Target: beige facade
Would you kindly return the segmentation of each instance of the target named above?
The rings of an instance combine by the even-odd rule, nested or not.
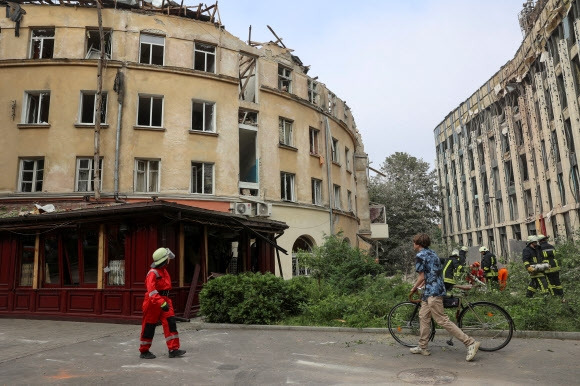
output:
[[[307,75],[307,69],[290,50],[273,43],[248,45],[216,23],[179,16],[106,8],[101,10],[108,56],[104,63],[102,82],[106,103],[101,126],[99,155],[102,159],[101,200],[132,201],[162,200],[286,222],[290,227],[277,243],[289,252],[280,258],[284,278],[293,277],[292,250],[306,239],[310,245],[321,245],[324,235],[342,232],[352,245],[369,248],[357,235],[371,237],[367,185],[367,157],[350,109],[323,84]],[[0,203],[54,204],[64,200],[94,200],[95,113],[98,53],[94,52],[98,28],[97,8],[22,3],[25,14],[18,25],[9,18],[0,18],[0,145],[3,151],[0,157]]]
[[[580,115],[578,99],[580,95],[580,59],[579,54],[580,18],[580,1],[539,1],[520,15],[526,33],[523,42],[513,58],[438,125],[434,131],[436,143],[444,237],[450,242],[471,246],[485,245],[503,256],[521,252],[521,243],[513,242],[524,240],[530,235],[544,233],[552,237],[573,237],[579,226],[580,181],[576,149],[580,149]]]

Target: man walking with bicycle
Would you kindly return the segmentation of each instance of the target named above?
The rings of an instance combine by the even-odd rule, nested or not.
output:
[[[430,239],[427,234],[421,233],[413,237],[413,247],[416,253],[415,270],[419,275],[411,291],[411,294],[415,293],[420,287],[424,287],[422,298],[421,308],[419,312],[420,326],[420,337],[418,346],[410,349],[411,353],[415,354],[430,355],[430,351],[428,351],[428,341],[430,333],[431,318],[452,335],[465,344],[467,351],[466,361],[471,361],[475,356],[480,346],[480,342],[476,342],[473,338],[468,336],[451,321],[444,311],[443,302],[443,297],[446,293],[442,271],[442,266],[439,258],[435,252],[429,249],[430,243]]]

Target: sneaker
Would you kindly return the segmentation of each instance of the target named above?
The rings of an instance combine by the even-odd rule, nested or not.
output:
[[[184,350],[176,349],[178,350],[170,350],[168,355],[170,359],[171,358],[180,357],[184,355],[187,352]]]
[[[151,351],[141,352],[140,357],[142,359],[153,359],[157,357],[153,354],[154,353],[149,352]]]
[[[467,352],[466,361],[471,361],[475,356],[478,351],[479,348],[481,343],[479,342],[474,342],[474,343],[467,347]]]
[[[426,349],[422,349],[421,347],[417,346],[410,349],[410,352],[414,354],[420,354],[425,356],[429,356],[431,352]]]

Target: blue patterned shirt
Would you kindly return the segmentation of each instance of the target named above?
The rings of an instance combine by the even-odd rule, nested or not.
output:
[[[422,300],[427,300],[428,297],[433,296],[445,296],[446,292],[442,273],[443,269],[439,258],[435,252],[427,248],[424,248],[416,254],[415,269],[417,273],[424,272],[425,286],[422,298]]]

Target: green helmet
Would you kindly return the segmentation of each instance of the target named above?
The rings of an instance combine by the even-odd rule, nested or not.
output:
[[[483,246],[479,248],[479,252],[487,252],[488,250],[489,249],[485,246]]]
[[[461,249],[463,251],[468,251],[469,248],[466,246],[462,246]]]
[[[537,236],[537,240],[540,241],[547,239],[548,237],[542,234],[538,234]]]
[[[526,245],[528,245],[532,243],[534,243],[538,241],[538,237],[534,235],[529,235],[531,236],[528,236],[526,243]]]
[[[159,266],[163,263],[169,259],[171,259],[175,258],[175,256],[171,251],[169,248],[162,247],[158,249],[153,253],[152,257],[154,262],[151,264],[151,268],[154,268]]]

